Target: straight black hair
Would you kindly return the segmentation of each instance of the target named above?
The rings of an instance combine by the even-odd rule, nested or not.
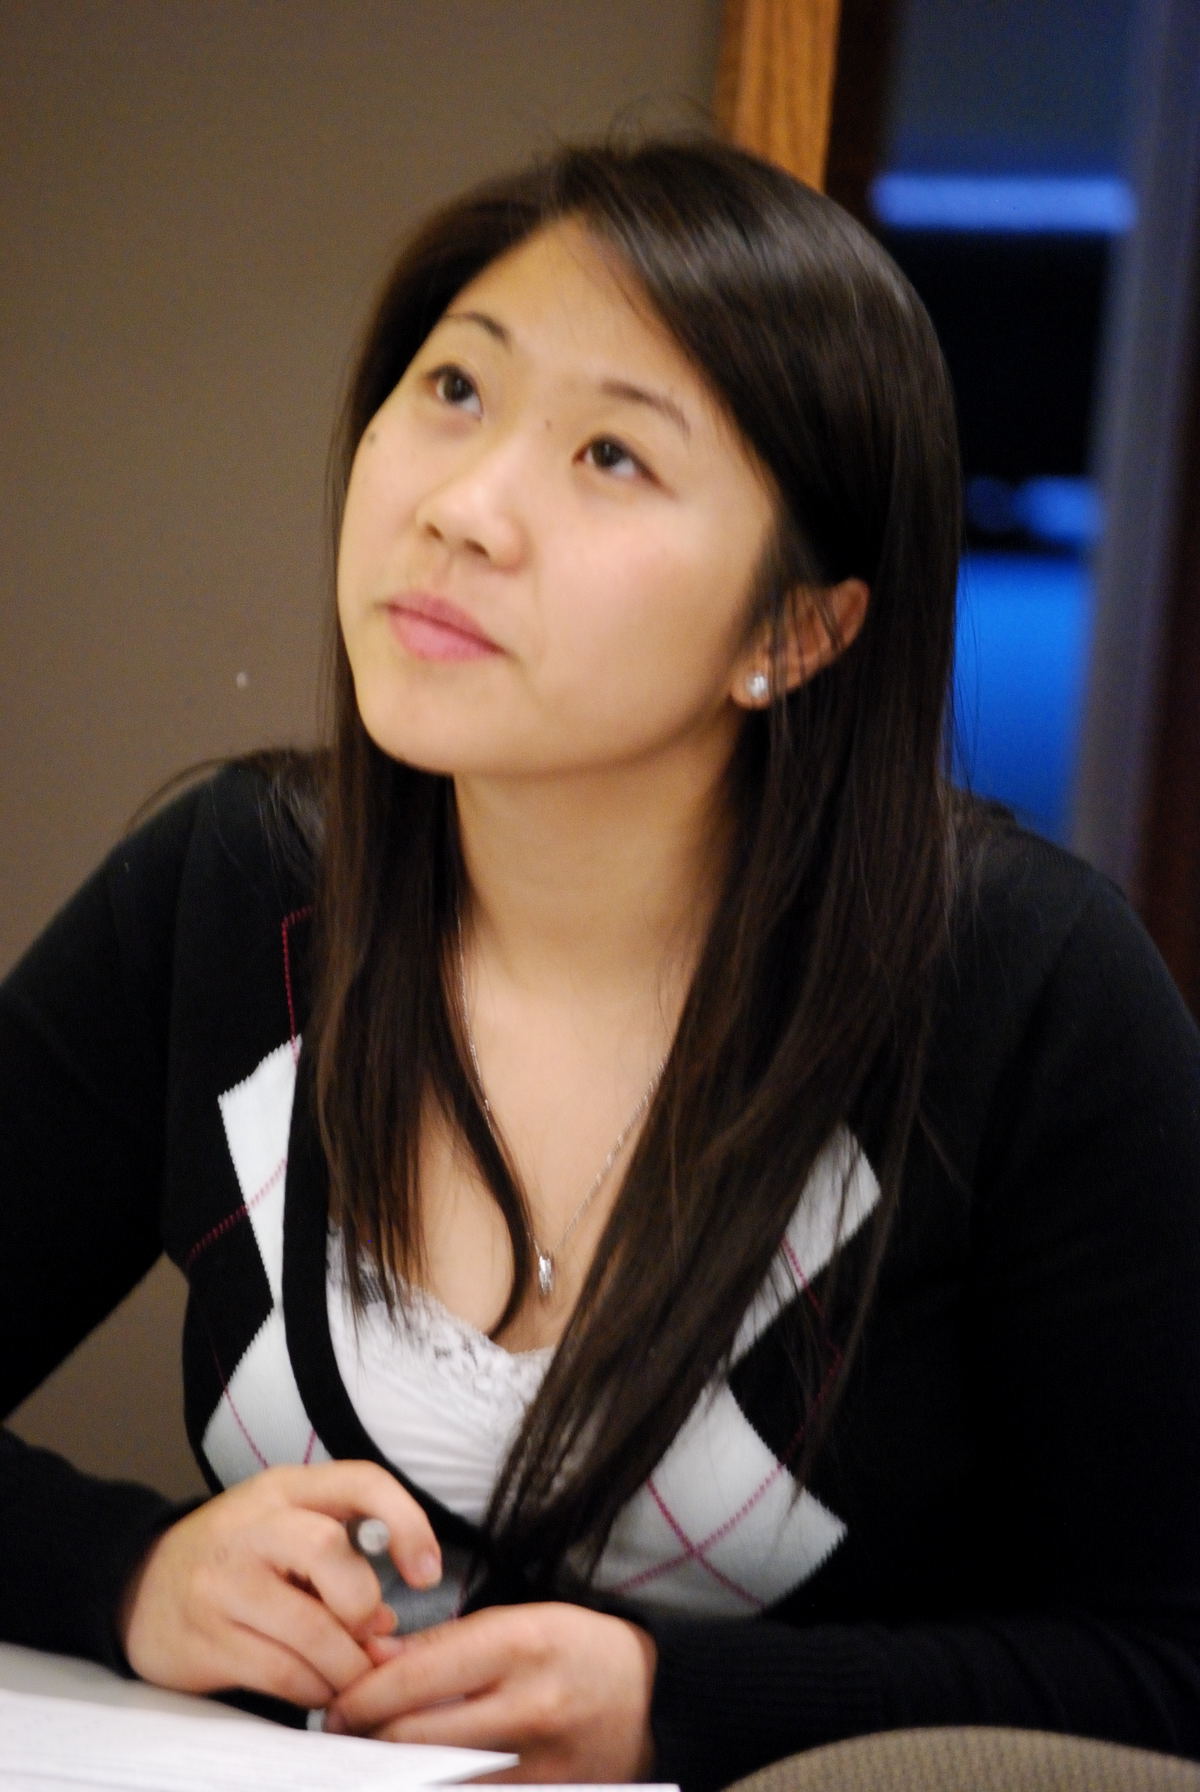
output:
[[[499,1481],[488,1524],[535,1576],[594,1561],[620,1509],[650,1473],[705,1386],[727,1360],[738,1325],[821,1154],[848,1124],[866,1142],[883,1192],[868,1245],[824,1278],[820,1320],[803,1300],[787,1316],[813,1409],[792,1468],[802,1478],[816,1451],[866,1315],[919,1106],[923,1057],[952,884],[954,818],[944,779],[946,695],[953,647],[960,486],[953,404],[943,360],[924,308],[878,243],[833,203],[765,162],[704,139],[573,148],[452,202],[419,229],[397,261],[372,318],[348,392],[334,466],[336,525],[357,443],[447,305],[486,266],[557,220],[576,220],[691,360],[775,485],[779,516],[753,602],[781,643],[791,603],[855,576],[871,588],[865,625],[825,671],[746,719],[728,776],[734,835],[729,867],[660,1086],[573,1315]],[[435,1099],[474,1155],[510,1231],[514,1279],[498,1332],[532,1287],[529,1214],[518,1176],[488,1124],[464,1046],[449,953],[463,892],[451,781],[390,760],[365,734],[340,640],[332,664],[334,735],[322,796],[316,1001],[308,1038],[333,1205],[358,1299],[377,1278],[398,1304],[422,1268],[418,1142],[424,1104]]]

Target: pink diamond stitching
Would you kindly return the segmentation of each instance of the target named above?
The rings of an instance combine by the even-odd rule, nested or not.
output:
[[[706,1549],[711,1546],[712,1539],[700,1544],[693,1542],[668,1506],[651,1477],[647,1485],[656,1505],[666,1522],[683,1546],[683,1553],[673,1560],[659,1565],[638,1578],[642,1583],[694,1560],[719,1584],[746,1603],[755,1612],[763,1609],[762,1602],[720,1570],[707,1558]],[[744,1517],[752,1504],[753,1500],[725,1528],[725,1533]]]
[[[737,1510],[699,1542],[694,1541],[669,1507],[651,1476],[647,1488],[663,1518],[684,1547],[681,1552],[620,1582],[614,1590],[621,1594],[635,1591],[693,1561],[698,1563],[716,1582],[757,1611],[764,1609],[764,1603],[709,1561],[708,1551],[729,1536],[755,1508],[794,1458],[807,1429],[807,1417],[790,1442],[783,1456]],[[789,1240],[784,1236],[783,1252],[796,1284],[821,1320],[822,1311]],[[813,1412],[818,1411],[842,1362],[841,1350],[828,1339],[831,1346],[831,1358],[814,1402]]]

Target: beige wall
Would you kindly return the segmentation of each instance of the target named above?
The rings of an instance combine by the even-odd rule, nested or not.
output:
[[[145,795],[180,766],[262,742],[311,737],[326,574],[322,514],[325,444],[348,348],[387,253],[409,220],[438,198],[560,136],[600,131],[628,113],[661,123],[702,117],[715,70],[720,0],[5,0],[0,10],[0,335],[4,420],[0,436],[0,827],[4,861],[0,965],[7,965],[106,848]],[[18,1428],[101,1471],[134,1474],[181,1493],[197,1484],[178,1418],[179,1289],[173,1272],[160,1268],[111,1323],[20,1411]]]

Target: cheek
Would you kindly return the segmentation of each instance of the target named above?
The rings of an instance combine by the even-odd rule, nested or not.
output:
[[[360,449],[353,464],[347,489],[342,528],[342,552],[353,551],[358,542],[369,537],[378,526],[378,519],[385,502],[385,487],[378,455],[364,447]]]
[[[336,580],[339,606],[345,620],[344,607],[359,576],[363,554],[364,538],[370,510],[367,500],[367,488],[370,483],[361,448],[352,468],[345,499],[338,543]]]
[[[394,430],[387,433],[373,426],[364,438],[353,462],[348,482],[338,550],[339,590],[344,578],[348,585],[379,572],[378,560],[395,540],[414,500],[403,473],[408,460]]]
[[[598,652],[632,660],[634,680],[640,685],[660,680],[665,682],[721,679],[743,645],[752,566],[729,553],[726,544],[704,537],[679,543],[639,541],[613,565],[591,608]]]

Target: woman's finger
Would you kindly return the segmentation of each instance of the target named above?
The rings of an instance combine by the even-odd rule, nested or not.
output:
[[[262,1565],[231,1577],[230,1585],[223,1590],[220,1603],[223,1621],[243,1633],[253,1634],[274,1643],[309,1665],[328,1689],[322,1702],[369,1671],[370,1663],[367,1654],[320,1598],[302,1589]]]
[[[338,1690],[316,1670],[313,1665],[277,1639],[240,1625],[230,1625],[220,1644],[219,1662],[215,1661],[207,1692],[238,1688],[259,1692],[309,1709],[324,1709]]]
[[[375,1734],[383,1724],[406,1715],[477,1696],[493,1687],[514,1664],[514,1645],[506,1647],[502,1628],[489,1623],[497,1614],[489,1610],[406,1636],[373,1640],[366,1651],[376,1666],[337,1697],[332,1724],[343,1722],[355,1734]]]
[[[368,1560],[351,1546],[344,1523],[326,1513],[297,1507],[271,1514],[246,1538],[267,1565],[282,1577],[311,1591],[353,1636],[377,1632],[382,1599],[378,1576]]]
[[[477,1696],[391,1718],[364,1734],[381,1741],[429,1744],[446,1747],[480,1748],[527,1755],[530,1747],[529,1725],[510,1697],[497,1691],[490,1691]]]
[[[434,1585],[441,1577],[441,1550],[426,1513],[390,1473],[377,1464],[363,1461],[340,1461],[316,1465],[286,1466],[264,1472],[274,1480],[280,1494],[291,1503],[324,1513],[343,1522],[362,1517],[379,1517],[387,1525],[390,1537],[389,1553],[398,1571],[409,1584],[419,1587]]]

